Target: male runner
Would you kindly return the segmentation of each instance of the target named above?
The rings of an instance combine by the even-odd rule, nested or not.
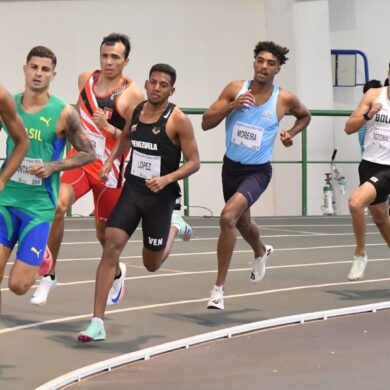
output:
[[[43,259],[51,222],[54,216],[58,193],[60,171],[77,167],[92,162],[95,157],[92,145],[82,130],[76,110],[49,92],[50,83],[55,77],[56,56],[50,49],[38,45],[29,52],[24,70],[25,78],[25,90],[14,97],[18,113],[24,122],[25,130],[30,140],[30,147],[20,166],[7,183],[0,195],[0,281],[2,280],[5,266],[16,243],[18,243],[16,259],[11,269],[8,283],[10,290],[19,295],[25,294],[35,281],[38,268]],[[62,159],[63,152],[67,139],[78,152],[66,159]],[[14,144],[11,138],[7,138],[7,153],[12,151]],[[6,122],[6,131],[9,131]]]
[[[181,194],[177,181],[189,176],[200,168],[198,150],[191,122],[183,112],[168,100],[175,90],[176,71],[168,64],[156,64],[151,68],[148,79],[145,84],[147,99],[135,108],[130,124],[125,129],[111,156],[106,161],[101,171],[102,179],[107,180],[112,165],[116,158],[131,148],[130,160],[125,173],[126,181],[121,195],[107,223],[102,258],[97,271],[95,291],[94,315],[88,328],[79,334],[78,339],[81,342],[104,340],[106,336],[103,319],[108,295],[120,254],[141,220],[142,223],[144,247],[142,253],[144,265],[148,271],[155,272],[167,258],[172,246],[172,241],[169,236],[171,220],[176,198]],[[180,167],[180,158],[183,151],[184,163]]]
[[[243,80],[230,82],[224,89],[219,97],[203,115],[202,129],[207,130],[215,127],[226,117],[226,151],[222,171],[223,192],[226,204],[221,214],[220,221],[221,230],[217,246],[218,272],[216,282],[211,292],[208,308],[224,309],[223,290],[236,241],[236,227],[254,251],[253,267],[250,278],[253,283],[259,283],[264,276],[266,263],[273,251],[272,246],[263,244],[260,239],[258,225],[251,219],[250,207],[258,199],[268,186],[272,175],[271,159],[274,141],[279,130],[279,123],[288,110],[297,118],[291,129],[280,132],[280,138],[284,146],[288,147],[292,145],[292,138],[304,129],[310,121],[310,113],[296,96],[274,84],[274,79],[287,59],[286,55],[289,50],[272,42],[258,42],[254,50],[254,80]]]
[[[359,168],[360,187],[353,192],[349,200],[349,207],[352,217],[352,221],[356,244],[353,261],[348,277],[351,282],[363,278],[368,259],[365,247],[365,235],[366,229],[365,210],[366,206],[370,210],[373,220],[388,246],[390,246],[390,226],[388,200],[390,192],[390,105],[390,88],[386,86],[381,88],[372,88],[367,90],[358,106],[346,123],[344,131],[348,134],[352,134],[358,131],[362,126],[366,125],[366,132],[364,140],[364,148]],[[390,66],[387,71],[390,77]]]

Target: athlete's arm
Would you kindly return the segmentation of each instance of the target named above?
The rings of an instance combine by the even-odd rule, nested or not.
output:
[[[291,93],[284,90],[280,90],[280,97],[282,102],[281,107],[278,107],[278,115],[279,121],[287,111],[294,115],[296,119],[292,127],[288,130],[282,130],[280,133],[280,138],[284,146],[288,147],[293,144],[292,138],[301,132],[305,128],[307,127],[311,119],[311,115],[309,111],[300,101],[295,95]]]
[[[17,113],[14,101],[11,95],[0,85],[0,115],[1,119],[6,125],[10,135],[14,142],[14,148],[7,159],[7,163],[0,172],[0,192],[7,181],[15,172],[20,165],[29,148],[29,141],[25,127],[21,119]]]
[[[184,163],[175,171],[163,176],[154,178],[146,181],[146,185],[151,191],[156,192],[160,191],[169,184],[187,177],[199,170],[200,162],[197,144],[194,136],[194,132],[192,124],[187,116],[179,109],[176,108],[167,122],[167,134],[171,139],[171,135],[178,141],[174,142],[182,149]]]
[[[131,142],[129,137],[132,112],[129,115],[130,118],[127,121],[124,129],[121,133],[119,138],[118,138],[114,147],[106,161],[104,163],[99,173],[100,177],[103,181],[106,181],[109,173],[112,168],[112,165],[114,161],[128,151],[131,147]]]
[[[203,115],[202,120],[202,129],[207,130],[211,129],[219,125],[226,116],[235,109],[240,109],[244,107],[248,104],[253,104],[254,99],[252,94],[248,91],[246,94],[242,95],[236,99],[236,97],[242,86],[243,82],[241,81],[233,81],[228,84],[221,93],[218,98]]]
[[[94,149],[91,142],[82,129],[79,116],[76,110],[72,106],[67,105],[62,112],[57,127],[57,134],[60,136],[65,137],[78,152],[70,157],[65,159],[38,164],[35,165],[30,168],[30,172],[38,177],[43,178],[49,177],[53,172],[67,170],[79,167],[95,161],[96,157]]]
[[[367,123],[367,120],[363,116],[363,114],[367,113],[367,116],[371,119],[381,110],[382,106],[380,103],[374,103],[380,93],[381,89],[372,88],[367,91],[364,95],[356,109],[351,115],[347,121],[344,129],[347,134],[351,134],[357,132],[361,127]]]

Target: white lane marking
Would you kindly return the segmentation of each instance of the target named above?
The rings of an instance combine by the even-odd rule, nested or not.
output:
[[[228,295],[224,295],[224,299],[230,299],[248,297],[278,293],[312,289],[328,287],[345,286],[345,285],[354,286],[362,284],[385,282],[390,281],[390,278],[383,278],[381,279],[374,279],[361,281],[349,282],[329,283],[314,285],[299,286],[277,289],[261,291],[250,293]],[[60,318],[44,321],[26,324],[8,328],[0,329],[0,334],[4,334],[14,332],[20,330],[35,328],[46,325],[67,322],[91,317],[92,313]],[[203,298],[181,301],[139,306],[106,311],[106,315],[145,310],[165,307],[169,307],[187,304],[205,302],[209,300],[209,296],[208,298]]]
[[[288,248],[282,248],[274,249],[274,252],[283,251],[299,251],[308,250],[327,249],[331,249],[350,248],[356,246],[353,244],[346,245],[340,245],[326,246],[310,247]],[[207,255],[215,255],[218,253],[215,251],[210,251],[206,252],[199,252],[177,253],[170,253],[169,257],[202,256]],[[63,262],[91,261],[100,261],[101,257],[89,257],[87,258],[77,258],[59,259],[56,261],[60,263]],[[120,258],[121,260],[142,259],[142,255],[136,255],[132,256],[121,256]],[[366,244],[366,247],[387,246],[387,244],[383,243],[375,243],[371,244]],[[252,253],[252,250],[235,250],[234,253]],[[12,266],[14,262],[12,261],[7,263],[8,266]]]
[[[352,223],[348,224],[297,224],[275,225],[263,225],[259,224],[258,227],[261,229],[286,228],[299,227],[316,227],[320,228],[325,227],[350,227],[352,230]],[[67,228],[63,231],[68,232],[95,232],[96,228],[79,228],[75,229]],[[220,225],[190,225],[194,229],[220,229]],[[375,226],[375,224],[371,223],[367,223],[366,226]],[[140,231],[142,230],[139,226],[136,230]]]
[[[346,236],[353,236],[353,233],[322,233],[310,232],[306,233],[303,232],[300,234],[263,235],[262,233],[261,237],[262,239],[267,238],[271,239],[272,238],[289,238],[287,237],[296,238],[319,237],[328,236],[335,236],[339,237]],[[71,241],[69,242],[62,242],[61,246],[62,245],[97,245],[99,241]],[[195,237],[190,240],[194,242],[197,241],[214,241],[218,240],[218,237],[213,237],[195,238]],[[143,243],[143,240],[129,240],[127,244],[136,243]],[[366,235],[375,235],[379,237],[381,235],[377,232],[367,232]],[[243,239],[242,236],[237,236],[237,239]],[[178,242],[182,241],[181,239],[177,239],[174,241]]]
[[[129,277],[124,278],[127,281],[160,278],[176,276],[186,276],[210,274],[214,274],[218,271],[215,269],[212,270],[196,271],[164,271],[168,273],[152,274]],[[307,263],[286,265],[272,266],[267,266],[267,271],[273,270],[294,268],[317,267],[322,266],[351,264],[351,260],[331,262]],[[65,287],[79,285],[90,284],[95,283],[95,279],[91,280],[86,280],[70,282],[57,282],[57,286],[61,286]],[[235,268],[229,269],[229,272],[248,272],[251,268]],[[377,259],[369,259],[370,263],[377,262],[383,262],[390,261],[390,258],[379,258]],[[10,290],[7,288],[2,288],[0,292],[6,292]],[[38,284],[31,286],[31,289],[37,288]]]

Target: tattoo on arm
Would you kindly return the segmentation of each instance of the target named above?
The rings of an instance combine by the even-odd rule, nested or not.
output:
[[[65,123],[65,132],[67,139],[78,152],[71,157],[49,163],[52,167],[54,171],[66,170],[76,168],[92,162],[96,159],[95,152],[91,142],[82,129],[79,116],[76,110],[71,107],[66,114]]]

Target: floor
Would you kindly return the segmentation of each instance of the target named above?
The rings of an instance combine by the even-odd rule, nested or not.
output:
[[[352,283],[347,280],[354,244],[350,217],[294,217],[256,218],[263,241],[275,247],[263,282],[255,286],[249,282],[251,250],[239,236],[225,289],[225,311],[206,310],[206,306],[216,273],[216,245],[219,232],[218,218],[188,218],[193,228],[193,239],[189,242],[177,241],[170,257],[157,273],[149,273],[144,269],[140,256],[142,246],[141,233],[138,229],[123,252],[122,261],[127,264],[126,296],[118,306],[111,306],[107,312],[106,325],[107,341],[83,345],[76,342],[77,333],[85,327],[91,317],[95,274],[102,250],[96,242],[92,218],[68,218],[57,270],[59,283],[45,306],[34,306],[28,303],[33,291],[20,298],[8,291],[6,276],[2,285],[2,315],[0,319],[1,360],[0,365],[0,388],[10,390],[33,389],[73,370],[131,352],[191,336],[252,322],[296,314],[390,301],[390,251],[372,224],[368,225],[367,246],[369,262],[364,280]],[[315,380],[315,388],[356,389],[362,388],[384,389],[390,378],[383,363],[389,362],[386,347],[389,312],[382,311],[372,314],[362,314],[293,326],[275,328],[200,345],[196,347],[172,352],[94,376],[71,385],[72,389],[100,389],[114,383],[117,389],[183,389],[207,388],[212,389],[311,389]]]

